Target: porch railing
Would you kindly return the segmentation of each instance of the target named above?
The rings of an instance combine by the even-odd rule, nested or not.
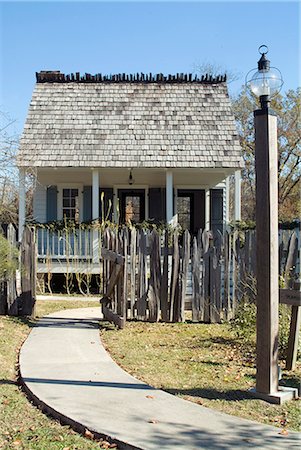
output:
[[[37,255],[39,259],[83,259],[88,260],[93,258],[100,247],[101,239],[101,234],[100,230],[88,229],[60,230],[53,230],[46,228],[37,227],[36,230]]]

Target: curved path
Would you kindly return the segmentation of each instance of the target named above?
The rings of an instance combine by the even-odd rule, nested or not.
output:
[[[178,398],[165,392],[153,388],[139,381],[122,370],[111,358],[102,346],[99,335],[100,308],[85,308],[74,310],[65,310],[42,318],[33,329],[22,347],[20,355],[20,374],[26,389],[35,401],[41,404],[56,417],[60,417],[67,423],[110,437],[120,444],[120,448],[157,449],[209,449],[213,450],[224,449],[301,449],[301,433],[289,433],[288,437],[279,434],[279,429],[224,414]]]

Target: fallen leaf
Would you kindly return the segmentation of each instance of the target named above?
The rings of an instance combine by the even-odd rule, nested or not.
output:
[[[145,397],[149,399],[154,399],[154,396],[148,395]]]
[[[90,439],[94,439],[94,434],[90,431],[87,429],[86,428],[84,435],[86,438]]]
[[[286,429],[282,429],[281,432],[279,432],[280,435],[287,436],[288,435],[288,431]]]
[[[17,440],[13,442],[14,447],[15,446],[18,446],[22,444],[22,441],[21,440]]]
[[[155,419],[151,419],[147,422],[150,423],[155,424],[159,422]]]

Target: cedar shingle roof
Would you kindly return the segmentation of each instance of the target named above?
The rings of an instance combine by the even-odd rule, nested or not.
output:
[[[187,76],[171,78],[159,76],[146,79],[138,76],[134,78],[120,76],[115,79],[111,78],[66,76],[57,72],[43,73],[37,74],[37,80],[20,144],[18,159],[18,166],[51,167],[151,167],[242,168],[241,150],[228,96],[225,80],[221,76],[217,79],[191,79]]]

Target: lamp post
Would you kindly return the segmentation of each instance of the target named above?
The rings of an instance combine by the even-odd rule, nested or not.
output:
[[[260,101],[260,109],[254,110],[255,142],[256,196],[256,243],[257,265],[257,291],[256,346],[257,350],[256,373],[256,389],[251,390],[252,394],[269,402],[279,404],[296,396],[296,390],[288,388],[280,388],[278,384],[278,344],[279,300],[278,271],[278,163],[277,140],[277,118],[275,114],[270,108],[270,101],[281,89],[283,82],[281,74],[279,70],[270,66],[270,62],[267,58],[268,48],[263,44],[259,49],[261,56],[258,62],[258,68],[250,71],[247,77],[247,86]]]

